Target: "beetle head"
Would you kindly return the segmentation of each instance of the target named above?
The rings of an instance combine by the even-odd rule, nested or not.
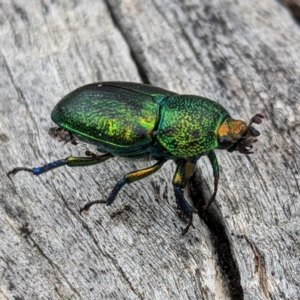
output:
[[[249,154],[253,153],[251,150],[253,146],[252,144],[257,141],[256,137],[260,136],[260,132],[255,129],[255,128],[251,126],[253,123],[258,124],[262,123],[262,119],[265,117],[259,113],[252,117],[248,125],[244,122],[239,120],[235,120],[229,117],[225,119],[219,128],[217,133],[218,137],[218,149],[225,149],[230,152],[237,151],[237,150],[241,153],[245,154]]]

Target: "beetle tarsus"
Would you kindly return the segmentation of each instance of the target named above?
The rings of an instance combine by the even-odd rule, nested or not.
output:
[[[208,155],[208,157],[210,160],[211,164],[213,168],[214,174],[214,191],[210,198],[208,199],[203,207],[204,210],[207,210],[215,199],[217,193],[219,181],[219,169],[215,154],[214,152],[210,152]]]
[[[194,210],[186,200],[183,194],[183,193],[182,189],[178,186],[174,186],[174,190],[177,207],[183,214],[184,216],[189,218],[191,214],[192,215],[194,211]]]
[[[214,192],[214,193],[207,201],[203,207],[204,210],[207,210],[213,202],[215,200],[216,192]]]
[[[81,215],[83,211],[88,211],[90,207],[94,205],[95,204],[107,204],[107,200],[98,200],[96,201],[91,201],[85,204],[84,207],[81,208],[79,212]]]
[[[30,172],[34,174],[34,173],[33,169],[24,167],[17,167],[7,173],[6,175],[10,178],[11,178],[11,175],[14,175],[21,171],[25,171]]]
[[[215,199],[211,199],[211,197],[205,204],[202,208],[205,210],[207,210],[210,206],[214,200]]]
[[[88,209],[95,204],[102,204],[111,205],[112,203],[115,199],[118,193],[125,184],[127,183],[125,177],[118,182],[110,193],[108,198],[105,200],[99,200],[88,202],[84,207],[80,209],[80,214],[84,211],[90,210]],[[90,153],[91,155],[92,157],[92,153]]]
[[[193,223],[193,212],[189,217],[189,219],[186,227],[183,229],[181,234],[182,236],[186,234],[191,226],[194,228],[192,221]]]

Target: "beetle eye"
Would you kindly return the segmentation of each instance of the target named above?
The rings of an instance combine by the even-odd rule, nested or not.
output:
[[[218,140],[219,145],[218,146],[219,149],[226,149],[232,145],[232,141],[229,136],[225,136],[227,135],[220,137]]]

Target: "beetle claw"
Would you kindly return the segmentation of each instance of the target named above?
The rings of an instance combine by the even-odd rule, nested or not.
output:
[[[15,175],[16,174],[20,171],[25,171],[33,173],[35,175],[36,175],[33,170],[34,169],[23,167],[17,167],[7,173],[6,175],[11,179],[11,175]]]
[[[188,231],[190,227],[191,227],[195,228],[193,224],[193,213],[198,214],[198,210],[194,208],[193,207],[193,211],[189,214],[184,214],[186,213],[182,212],[182,217],[186,218],[185,219],[185,222],[187,222],[187,226],[183,229],[181,235],[185,235]]]
[[[191,225],[194,229],[194,227],[192,222],[193,220],[193,212],[189,217],[188,223],[186,227],[183,229],[181,234],[184,235],[187,233]]]
[[[217,188],[215,188],[214,192],[211,197],[207,200],[205,204],[202,208],[205,210],[207,210],[210,206],[214,200],[217,192]]]
[[[90,207],[94,205],[95,204],[105,204],[108,202],[105,200],[99,200],[95,201],[91,201],[85,204],[84,207],[81,208],[79,212],[80,214],[81,215],[83,211],[88,211]]]

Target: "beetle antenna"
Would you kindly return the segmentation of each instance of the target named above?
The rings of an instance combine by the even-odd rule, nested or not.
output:
[[[258,113],[256,114],[251,118],[249,123],[245,132],[249,129],[250,129],[250,128],[253,123],[257,124],[261,124],[262,122],[262,118],[263,120],[264,116],[265,115]]]
[[[256,137],[260,135],[260,132],[255,129],[255,128],[250,125],[255,124],[261,124],[264,117],[261,113],[257,113],[251,118],[249,123],[244,133],[239,142],[240,146],[239,147],[239,152],[245,154],[251,154],[253,153],[252,148],[254,147],[251,145],[257,141]]]

